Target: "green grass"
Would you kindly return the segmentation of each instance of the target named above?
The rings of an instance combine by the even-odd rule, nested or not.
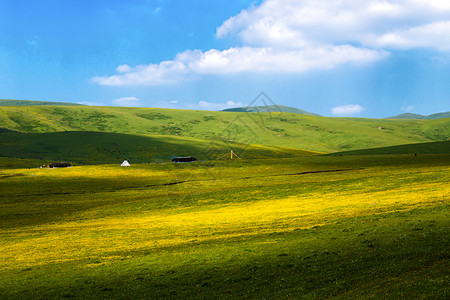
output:
[[[267,105],[265,106],[259,106],[239,107],[235,108],[225,109],[222,111],[233,112],[254,112],[258,113],[277,112],[295,113],[300,114],[308,115],[319,116],[319,115],[305,111],[301,109],[286,106],[282,105]]]
[[[445,141],[443,142],[423,143],[394,146],[368,149],[348,151],[330,154],[331,155],[374,155],[397,154],[411,154],[415,155],[426,154],[439,154],[450,153],[450,141]]]
[[[389,120],[346,118],[330,118],[289,113],[247,113],[135,108],[71,106],[30,106],[28,107],[0,107],[0,132],[8,130],[25,133],[45,133],[69,131],[90,131],[129,134],[175,136],[211,140],[224,140],[247,144],[254,144],[302,149],[323,152],[336,152],[397,145],[449,140],[450,132],[450,119],[426,120]],[[2,138],[0,133],[0,144]]]
[[[0,299],[102,298],[206,299],[215,298],[337,298],[358,299],[381,298],[419,298],[444,299],[449,297],[449,250],[450,246],[449,199],[450,156],[446,154],[424,154],[416,157],[411,155],[317,156],[297,158],[202,162],[190,164],[146,164],[123,168],[113,165],[75,167],[67,169],[1,169],[0,175]]]
[[[18,100],[4,99],[0,99],[0,106],[38,106],[42,105],[59,106],[80,106],[83,104],[79,104],[64,102],[57,102],[45,101],[25,100]]]
[[[443,112],[441,113],[437,113],[426,116],[418,114],[408,113],[404,113],[396,116],[385,118],[388,119],[432,119],[449,118],[450,116],[450,112]]]
[[[449,119],[429,120],[386,120],[318,117],[287,113],[239,113],[137,108],[68,106],[0,107],[0,299],[117,298],[121,299],[310,298],[337,298],[358,299],[381,298],[419,298],[444,299],[449,297],[449,257],[450,241],[449,202],[450,188]],[[35,167],[55,161],[70,161],[75,167],[59,169],[39,169]],[[201,161],[183,164],[167,163],[172,156],[196,156]],[[231,148],[244,159],[228,160],[219,156],[229,153]],[[127,157],[133,166],[126,168],[118,166]],[[313,151],[337,153],[325,156]]]
[[[18,167],[24,166],[24,162],[31,159],[29,167],[35,167],[57,161],[67,161],[76,165],[113,163],[119,164],[126,158],[132,163],[167,162],[174,156],[193,156],[201,160],[210,159],[229,158],[230,148],[243,159],[261,158],[305,156],[315,155],[319,153],[290,148],[244,144],[228,141],[211,141],[194,138],[171,136],[151,135],[153,136],[112,133],[75,131],[77,132],[62,132],[33,134],[7,133],[0,134],[0,157],[22,159],[16,163]],[[6,164],[0,163],[0,167],[14,167],[13,159]]]

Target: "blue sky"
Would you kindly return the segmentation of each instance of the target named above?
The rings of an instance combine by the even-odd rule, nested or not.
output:
[[[121,0],[0,0],[0,98],[74,102],[96,105],[140,106],[216,110],[249,104],[261,92],[265,92],[275,103],[299,108],[326,116],[385,117],[405,112],[429,114],[450,110],[450,2],[446,0],[321,0],[234,0]]]

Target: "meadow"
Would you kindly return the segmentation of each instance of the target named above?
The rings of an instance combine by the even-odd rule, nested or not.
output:
[[[322,298],[368,299],[377,298],[418,298],[445,299],[449,297],[449,239],[450,119],[424,120],[403,120],[334,118],[288,113],[209,112],[205,111],[135,108],[46,105],[8,100],[0,110],[0,299],[58,299],[63,298],[106,299]],[[73,168],[53,169],[35,167],[56,161],[66,161],[74,164]],[[172,156],[196,156],[200,161],[184,164],[169,163]],[[119,167],[124,158],[131,162],[131,167]],[[229,159],[231,149],[241,158]]]
[[[185,164],[157,163],[133,164],[128,168],[111,165],[91,165],[60,169],[1,168],[0,174],[0,299],[109,298],[131,299],[142,298],[164,299],[259,298],[342,298],[353,299],[392,298],[418,298],[445,299],[449,297],[449,257],[450,241],[449,200],[450,154],[400,154],[366,155],[315,155],[278,158],[208,161]]]
[[[120,164],[125,158],[134,163],[166,162],[175,156],[193,156],[201,160],[210,159],[218,159],[230,156],[230,150],[246,159],[279,157],[289,157],[315,155],[319,153],[293,148],[248,144],[230,141],[216,141],[186,137],[155,135],[149,136],[114,133],[73,131],[75,132],[60,132],[36,134],[32,133],[25,134],[9,133],[0,134],[0,157],[8,158],[18,158],[19,160],[11,159],[3,165],[0,158],[0,168],[5,167],[10,168],[16,166],[33,166],[46,165],[55,161],[69,161],[75,165],[96,164]],[[27,165],[22,162],[26,160],[35,160]]]
[[[11,135],[15,133],[18,141],[27,140],[27,133],[32,135],[25,151],[16,151],[17,157],[28,158],[33,149],[42,148],[38,141],[40,137],[47,142],[50,138],[49,134],[54,133],[53,139],[84,141],[75,137],[73,132],[78,132],[86,138],[94,139],[91,132],[111,133],[152,138],[170,137],[177,138],[180,146],[192,143],[192,139],[206,141],[217,140],[247,144],[293,148],[328,153],[408,144],[447,141],[450,134],[450,119],[424,120],[402,120],[343,118],[331,118],[290,113],[257,113],[141,108],[72,106],[28,106],[0,107],[0,149],[6,148],[11,139]],[[141,146],[142,138],[134,141],[134,145]],[[127,141],[132,142],[131,136]]]

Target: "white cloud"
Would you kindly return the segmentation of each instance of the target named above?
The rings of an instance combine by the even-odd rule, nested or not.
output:
[[[77,104],[80,104],[90,106],[107,106],[103,103],[99,102],[83,101],[81,102],[77,102]]]
[[[113,103],[120,106],[132,107],[136,107],[141,106],[141,103],[139,99],[135,97],[122,97],[124,98],[120,98],[113,100]]]
[[[164,85],[174,83],[184,79],[186,72],[186,66],[181,62],[175,60],[173,61],[164,61],[159,64],[141,65],[132,68],[126,65],[122,65],[117,68],[117,71],[126,73],[124,74],[109,76],[97,76],[92,79],[92,81],[101,85],[111,86],[134,85]]]
[[[450,0],[323,0],[319,1],[303,0],[265,0],[260,4],[249,8],[230,18],[217,28],[216,38],[239,38],[243,46],[222,50],[212,49],[207,51],[189,50],[180,53],[172,60],[133,67],[124,64],[116,67],[117,75],[93,77],[93,81],[102,85],[113,86],[136,85],[167,85],[195,79],[204,74],[218,75],[244,73],[295,73],[336,68],[345,64],[364,64],[373,63],[388,57],[390,49],[406,49],[425,47],[441,51],[450,50],[450,23]]]
[[[426,4],[424,5],[429,6],[432,8],[436,10],[450,10],[450,2],[446,0],[412,0],[412,2],[418,4],[418,5],[423,4],[421,5]]]
[[[365,110],[365,108],[360,105],[356,104],[351,104],[349,105],[339,106],[332,108],[332,113],[333,115],[344,116],[348,116],[357,114]]]
[[[227,20],[217,29],[216,36],[222,38],[229,36],[237,36],[248,45],[260,46],[305,47],[327,44],[350,44],[371,45],[370,40],[397,31],[407,31],[412,28],[425,26],[440,22],[450,21],[450,2],[445,0],[370,0],[323,0],[319,1],[301,0],[266,0],[260,6],[250,8]],[[440,42],[436,40],[423,46],[440,49]],[[441,35],[442,40],[446,35]],[[417,47],[413,43],[411,47]]]
[[[221,110],[229,108],[241,107],[244,105],[240,102],[228,101],[225,103],[218,103],[203,101],[199,101],[196,107],[189,107],[192,109],[208,110],[212,110],[216,111],[217,110]]]
[[[93,81],[102,85],[139,85],[143,84],[152,85],[158,85],[174,83],[178,81],[204,74],[234,74],[246,72],[251,73],[299,73],[311,70],[330,69],[346,63],[353,64],[365,64],[380,60],[388,56],[388,52],[380,50],[374,50],[346,45],[340,46],[328,46],[295,50],[283,50],[271,48],[261,48],[249,47],[231,48],[223,51],[211,50],[204,52],[199,50],[182,52],[172,61],[165,61],[158,65],[139,66],[131,69],[127,73],[109,76],[95,77]],[[121,71],[126,69],[119,66]]]
[[[381,47],[386,47],[404,49],[423,47],[435,48],[443,51],[450,50],[450,39],[445,37],[450,37],[450,21],[443,22],[437,22],[410,28],[406,30],[400,30],[387,33],[378,37],[373,38],[366,43]]]
[[[348,45],[341,46],[331,46],[293,50],[281,50],[269,47],[265,48],[244,47],[238,48],[232,48],[222,51],[214,50],[210,50],[204,53],[197,52],[193,56],[190,52],[185,53],[187,69],[198,74],[232,74],[246,72],[264,72],[287,73],[296,73],[318,69],[330,69],[344,63],[367,63],[375,61],[385,57],[388,53],[381,51],[376,51],[364,48],[358,48]]]
[[[125,64],[121,65],[119,65],[116,69],[117,72],[124,73],[130,72],[132,69],[129,65]]]
[[[412,105],[404,107],[401,107],[402,110],[406,112],[410,112],[414,110],[416,108]]]

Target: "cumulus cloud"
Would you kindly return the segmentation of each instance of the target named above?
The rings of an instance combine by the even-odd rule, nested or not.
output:
[[[442,51],[446,51],[450,50],[450,39],[442,37],[450,37],[450,21],[446,21],[442,22],[436,22],[403,30],[393,31],[374,38],[367,42],[367,44],[372,44],[373,46],[403,49],[407,49],[421,47],[435,48]]]
[[[339,106],[332,108],[332,113],[333,115],[344,116],[349,116],[357,114],[365,110],[361,105],[355,104],[351,104],[349,105]]]
[[[125,74],[121,74],[110,76],[97,76],[93,78],[92,81],[101,85],[110,86],[133,85],[165,85],[177,82],[184,78],[187,72],[186,67],[183,63],[176,60],[173,61],[164,61],[159,64],[141,65],[132,68],[126,65],[119,66],[116,70]]]
[[[253,6],[226,20],[216,31],[216,37],[222,39],[230,37],[241,41],[242,46],[223,50],[213,49],[207,51],[189,50],[180,53],[172,60],[133,67],[124,64],[115,68],[118,74],[93,77],[92,81],[109,86],[134,85],[166,85],[194,79],[205,74],[217,75],[243,73],[299,73],[315,70],[327,70],[347,64],[363,65],[376,62],[388,57],[390,49],[408,49],[422,47],[443,51],[450,51],[450,39],[444,38],[450,35],[450,1],[440,0],[323,0],[319,1],[303,0],[265,0],[261,4]]]
[[[232,74],[246,72],[270,72],[283,73],[302,72],[315,69],[329,69],[344,63],[366,63],[378,60],[386,56],[386,52],[354,47],[349,45],[342,46],[330,46],[293,50],[281,50],[269,47],[262,48],[248,47],[232,48],[222,51],[214,50],[210,50],[204,53],[199,51],[195,52],[186,52],[179,57],[185,58],[184,62],[189,70],[199,74]]]
[[[196,109],[205,110],[221,110],[229,108],[241,107],[244,105],[240,102],[228,101],[225,103],[219,103],[203,101],[199,101],[196,107],[195,106]]]
[[[122,98],[118,98],[114,100],[113,99],[113,103],[120,106],[133,107],[137,107],[141,105],[141,103],[139,99],[135,97],[124,97]]]
[[[450,21],[450,2],[443,0],[350,0],[346,1],[338,0],[324,0],[320,1],[300,0],[266,0],[259,6],[250,8],[227,20],[217,29],[216,36],[222,38],[229,36],[238,36],[244,43],[259,46],[276,45],[286,47],[307,47],[325,44],[347,44],[372,45],[372,38],[377,40],[386,35],[397,32],[410,31],[410,29],[425,27],[426,32],[437,35],[447,32],[445,28],[436,28],[436,24]],[[411,44],[409,47],[423,46],[440,49],[440,42],[436,40],[422,45]],[[419,30],[411,30],[411,37],[422,37],[423,33]],[[380,44],[385,47],[389,44]],[[447,35],[441,35],[441,39]]]
[[[125,64],[121,65],[119,65],[116,69],[117,72],[124,73],[130,72],[132,69],[129,65]]]
[[[77,104],[80,104],[90,106],[107,106],[104,103],[100,102],[84,101],[80,102],[77,102]]]
[[[252,73],[298,73],[312,70],[329,69],[346,63],[359,65],[373,62],[387,57],[389,53],[385,51],[360,48],[348,45],[328,46],[295,50],[281,50],[268,47],[264,48],[246,47],[231,48],[223,51],[211,50],[204,52],[199,50],[191,51],[186,51],[180,54],[172,61],[165,61],[158,65],[153,64],[129,69],[128,73],[109,76],[94,77],[93,81],[102,85],[110,86],[133,85],[160,85],[174,83],[187,78],[193,78],[197,75],[210,74],[216,75],[223,74]],[[121,73],[125,68],[119,65]]]
[[[416,108],[412,105],[407,106],[405,107],[406,106],[401,107],[402,110],[406,112],[410,112],[414,110]]]

